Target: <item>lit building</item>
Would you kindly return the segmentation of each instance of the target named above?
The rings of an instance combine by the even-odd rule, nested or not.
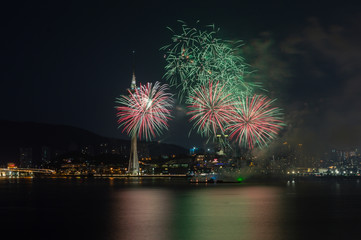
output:
[[[198,152],[198,148],[194,147],[189,149],[189,154],[192,155],[196,154]]]

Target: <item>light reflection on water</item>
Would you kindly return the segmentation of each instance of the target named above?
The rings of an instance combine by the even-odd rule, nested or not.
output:
[[[105,179],[35,179],[0,179],[0,228],[14,234],[13,239],[61,239],[134,240],[147,239],[152,240],[211,239],[229,240],[238,239],[254,240],[325,239],[359,239],[359,224],[361,220],[361,186],[358,181],[326,181],[284,182],[265,184],[248,183],[236,184],[189,184],[186,180],[174,179],[119,179],[115,178]]]
[[[229,239],[276,239],[279,235],[279,227],[277,222],[279,218],[280,192],[277,187],[239,187],[219,188],[215,187],[194,189],[183,189],[177,191],[173,189],[123,189],[116,194],[113,211],[118,213],[114,219],[113,239],[147,239]]]
[[[181,206],[187,211],[179,212],[174,218],[183,220],[176,222],[177,235],[178,239],[202,239],[205,235],[209,239],[274,239],[276,228],[271,224],[277,217],[277,209],[279,203],[277,197],[277,188],[252,187],[247,188],[214,188],[197,191],[192,194],[188,195],[184,201],[178,201],[176,206]],[[182,230],[188,230],[187,235],[182,235]]]
[[[111,235],[113,239],[157,239],[161,240],[166,239],[170,239],[169,231],[170,225],[171,210],[170,191],[159,189],[128,189],[117,193],[115,199],[113,207],[112,224]]]

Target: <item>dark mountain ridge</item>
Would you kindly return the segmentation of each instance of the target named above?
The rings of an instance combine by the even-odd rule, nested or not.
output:
[[[51,149],[62,152],[79,151],[81,147],[88,146],[98,146],[101,144],[105,143],[112,146],[121,146],[119,145],[130,146],[130,141],[129,140],[104,137],[83,129],[71,126],[47,124],[31,122],[19,122],[3,120],[0,120],[0,164],[3,165],[9,162],[18,162],[20,148],[27,148],[40,149],[45,146]],[[185,154],[187,153],[186,149],[176,145],[153,142],[143,143],[138,147],[147,146],[151,156],[175,154]]]

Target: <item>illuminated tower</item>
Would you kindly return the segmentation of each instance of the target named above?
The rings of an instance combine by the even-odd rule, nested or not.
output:
[[[137,150],[137,137],[135,134],[131,139],[131,143],[130,156],[128,168],[128,174],[133,175],[139,175],[139,164]],[[133,61],[133,74],[131,84],[131,90],[132,92],[135,91],[136,87],[136,80],[134,70],[134,59]],[[133,52],[133,60],[134,58],[134,50]]]
[[[128,173],[132,175],[139,175],[139,164],[137,150],[137,137],[135,134],[131,139],[131,143],[130,156],[128,168]],[[135,75],[133,71],[133,75],[131,85],[131,90],[134,91],[136,87],[136,84]]]

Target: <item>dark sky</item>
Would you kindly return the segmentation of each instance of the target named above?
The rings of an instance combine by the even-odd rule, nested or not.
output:
[[[247,62],[255,72],[250,78],[262,82],[269,92],[265,94],[278,99],[276,103],[284,109],[287,127],[281,135],[279,141],[287,140],[317,148],[321,146],[361,146],[361,5],[348,4],[344,1],[334,4],[327,2],[308,4],[304,2],[236,1],[107,1],[90,1],[22,1],[2,4],[1,23],[1,56],[0,119],[70,125],[83,128],[104,136],[125,138],[117,128],[114,105],[114,101],[130,84],[132,68],[132,51],[136,50],[136,76],[139,83],[162,81],[165,63],[159,48],[170,42],[171,33],[165,27],[178,27],[177,20],[181,19],[191,25],[200,19],[200,26],[213,23],[221,29],[218,37],[225,39],[240,39],[244,41],[243,54]],[[170,124],[170,131],[158,139],[163,141],[189,147],[203,142],[194,134],[188,139],[189,125],[183,111],[175,111],[176,118]]]

